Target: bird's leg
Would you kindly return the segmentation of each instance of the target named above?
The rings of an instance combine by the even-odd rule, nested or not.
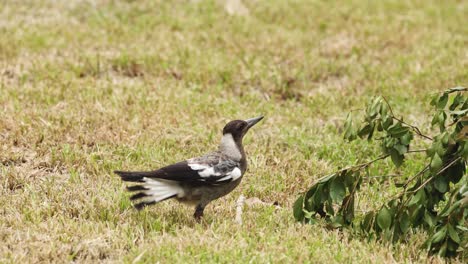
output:
[[[201,204],[198,204],[196,207],[194,215],[194,218],[198,221],[200,221],[202,216],[203,216],[204,208]]]

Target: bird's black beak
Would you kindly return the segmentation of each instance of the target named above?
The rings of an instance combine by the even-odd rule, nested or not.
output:
[[[247,122],[247,128],[246,130],[250,129],[250,128],[256,124],[265,117],[262,116],[258,116],[260,117],[251,118],[244,121]]]

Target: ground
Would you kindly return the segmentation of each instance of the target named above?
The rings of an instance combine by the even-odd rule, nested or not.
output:
[[[294,221],[291,207],[297,196],[320,177],[340,167],[363,161],[378,155],[380,149],[367,142],[345,143],[342,138],[343,122],[348,111],[361,109],[369,98],[381,94],[393,105],[394,111],[430,135],[429,98],[431,94],[455,86],[468,84],[468,50],[468,1],[345,1],[246,1],[240,13],[231,5],[227,9],[222,1],[109,1],[20,1],[6,0],[0,6],[0,261],[9,263],[74,261],[79,262],[175,263],[179,262],[326,263],[444,262],[439,258],[429,256],[420,248],[427,234],[417,233],[395,246],[353,238],[349,232],[330,231],[323,225],[305,225]],[[170,201],[137,212],[131,205],[123,183],[111,172],[116,169],[133,170],[153,169],[216,149],[224,125],[228,120],[253,117],[263,114],[266,118],[250,131],[245,140],[249,169],[241,184],[233,193],[208,205],[202,224],[192,220],[193,209]],[[241,194],[248,198],[256,197],[267,203],[279,202],[279,209],[268,205],[243,208],[243,226],[235,222],[235,202]],[[360,202],[362,211],[392,190],[392,183],[383,178],[380,187],[369,187],[369,194]],[[421,162],[416,158],[397,171],[397,176],[416,171]],[[393,165],[383,161],[375,171],[384,173]],[[454,263],[465,261],[459,257]]]

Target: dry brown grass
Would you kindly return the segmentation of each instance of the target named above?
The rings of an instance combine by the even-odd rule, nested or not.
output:
[[[366,263],[421,262],[443,263],[442,259],[429,257],[420,248],[426,234],[416,234],[396,247],[351,238],[347,232],[330,231],[319,225],[302,225],[293,221],[291,206],[299,192],[303,191],[319,176],[341,166],[354,162],[361,156],[376,154],[376,149],[364,143],[347,145],[341,139],[341,122],[349,110],[361,107],[369,97],[380,93],[390,99],[398,112],[416,122],[427,120],[425,112],[428,93],[467,83],[468,54],[466,50],[468,31],[464,24],[468,6],[464,1],[394,1],[333,3],[316,1],[243,1],[249,11],[246,16],[228,16],[219,1],[39,1],[5,1],[0,9],[0,262],[162,262],[259,262]],[[199,225],[191,219],[192,210],[171,201],[137,212],[131,207],[121,181],[111,173],[115,169],[150,169],[203,153],[207,147],[215,148],[223,125],[230,119],[251,117],[264,113],[267,117],[245,140],[251,166],[241,186],[230,195],[213,203],[207,208],[205,221]],[[235,224],[235,201],[240,194],[270,203],[279,201],[281,208],[259,206],[245,209],[242,227]],[[370,201],[380,194],[378,190],[370,190]],[[414,166],[408,164],[403,170],[410,171]]]

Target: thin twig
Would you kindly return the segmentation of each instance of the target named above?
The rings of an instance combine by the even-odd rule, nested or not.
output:
[[[408,192],[406,192],[407,184],[415,178],[429,169],[430,165],[428,165],[422,170],[419,173],[412,177],[412,179],[408,180],[404,187],[405,189],[405,191],[399,194],[398,197],[402,197],[406,194],[415,193],[421,189],[422,188],[435,177],[447,169],[460,159],[460,157],[458,157],[458,158],[449,163],[449,164],[440,170],[439,171],[439,172],[428,179],[423,183],[415,190]],[[397,210],[401,210],[401,209],[406,203],[410,201],[411,197],[406,197],[405,201],[401,203],[400,202],[399,209]]]
[[[383,99],[389,108],[390,112],[392,116],[395,116],[392,108],[387,100],[383,95],[382,97]]]
[[[419,186],[416,190],[409,192],[410,193],[415,193],[425,186],[428,183],[447,169],[453,165],[453,164],[461,159],[461,157],[459,157],[457,158],[451,162],[446,166],[445,167],[438,171],[438,173],[432,176]]]
[[[439,94],[442,93],[446,93],[448,94],[458,92],[466,92],[468,91],[468,87],[457,87],[461,89],[459,90],[457,90],[449,89],[442,92],[438,92]]]
[[[382,175],[370,176],[365,177],[367,178],[381,178],[394,177],[402,176],[399,174],[391,174],[387,175]]]
[[[341,208],[341,209],[343,208],[347,208],[351,199],[354,199],[354,196],[358,185],[360,181],[360,179],[357,179],[354,184],[352,191],[350,191],[349,198],[347,199],[345,204]],[[358,176],[361,178],[362,178],[362,176]]]
[[[429,140],[433,140],[432,138],[423,134],[422,133],[419,128],[413,125],[409,124],[405,122],[401,119],[398,118],[394,116],[392,116],[392,118],[408,126],[413,129],[416,133],[417,134],[420,136]]]
[[[388,153],[387,155],[383,155],[371,161],[364,163],[352,166],[347,167],[334,172],[333,175],[334,174],[337,174],[347,170],[357,169],[361,169],[366,167],[375,162],[379,160],[384,159],[390,156]],[[315,181],[316,183],[321,181],[325,178],[330,176],[331,174],[328,174],[321,177]]]
[[[430,165],[428,165],[424,167],[423,170],[420,171],[412,177],[406,181],[406,182],[403,187],[405,188],[403,189],[406,189],[409,183],[413,181],[416,178],[424,173],[429,169]]]
[[[354,167],[364,168],[377,161],[380,160],[384,159],[390,156],[391,155],[387,154],[385,155],[379,156],[379,157],[366,163],[361,164]]]
[[[380,160],[384,159],[390,156],[389,154],[380,156],[377,158],[368,162],[367,162],[360,164],[355,165],[344,168],[335,172],[335,174],[338,173],[348,170],[355,169],[357,168],[360,169],[364,168],[377,161]],[[322,180],[322,179],[327,177],[331,174],[328,174],[322,177],[317,180],[318,181]]]
[[[385,97],[382,97],[385,102],[387,105],[389,109],[393,119],[394,119],[405,125],[406,125],[415,131],[418,135],[429,140],[433,140],[432,138],[423,134],[422,133],[419,128],[413,125],[409,124],[405,122],[401,119],[397,118],[394,113],[392,108],[389,103]]]
[[[367,167],[373,163],[380,160],[384,159],[390,156],[390,154],[385,154],[387,155],[382,155],[378,157],[373,160],[363,163],[347,167],[342,169],[335,172],[335,174],[338,173],[348,170],[357,169],[361,169]],[[418,150],[410,150],[406,152],[408,153],[417,153],[427,151],[426,149],[420,149]],[[327,175],[320,177],[316,182],[320,181],[325,178],[331,175],[332,174],[327,174]]]
[[[408,150],[407,153],[414,153],[425,152],[428,150],[426,149],[419,149],[417,150]]]
[[[406,181],[404,185],[403,184],[404,191],[403,191],[392,196],[390,200],[403,197],[407,192],[406,191],[408,184],[414,180],[416,178],[421,175],[426,171],[429,169],[429,165],[427,165],[420,171],[412,177]],[[399,209],[400,210],[403,203],[401,203]]]

